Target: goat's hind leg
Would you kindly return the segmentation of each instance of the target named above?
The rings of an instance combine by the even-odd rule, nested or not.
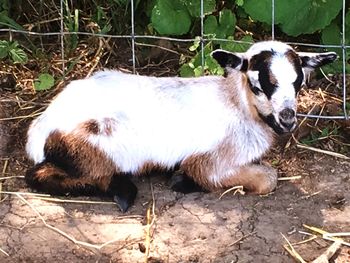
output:
[[[71,195],[75,196],[86,195],[100,195],[104,192],[92,183],[80,177],[74,177],[70,175],[63,169],[59,167],[55,164],[50,162],[44,161],[27,170],[25,177],[25,180],[28,186],[40,192],[48,193],[54,195]]]

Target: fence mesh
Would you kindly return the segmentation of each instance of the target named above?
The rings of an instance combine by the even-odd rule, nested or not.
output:
[[[191,38],[180,38],[151,35],[139,35],[135,34],[135,0],[130,0],[131,16],[130,18],[131,30],[130,34],[117,35],[111,34],[104,34],[89,32],[84,32],[80,31],[70,32],[65,29],[64,20],[64,10],[68,0],[60,0],[59,20],[60,28],[59,32],[38,32],[27,30],[17,30],[9,27],[0,29],[0,33],[8,33],[11,39],[13,33],[18,33],[30,36],[36,36],[43,37],[56,36],[60,37],[60,50],[62,62],[62,70],[63,78],[67,69],[65,51],[65,37],[74,35],[100,38],[123,39],[127,39],[131,41],[131,59],[133,73],[136,73],[136,46],[139,44],[135,41],[150,40],[163,40],[175,42],[185,42],[190,43],[199,39]],[[342,34],[341,45],[330,45],[314,44],[299,42],[286,42],[287,44],[312,48],[334,48],[341,49],[342,72],[339,72],[342,76],[341,86],[343,97],[342,96],[343,111],[342,115],[334,115],[330,116],[306,114],[297,114],[302,117],[325,119],[349,119],[347,111],[347,102],[346,55],[350,47],[349,45],[346,45],[346,18],[346,0],[342,0]],[[228,41],[243,44],[241,43],[253,44],[248,42],[235,40],[231,40],[216,38],[207,38],[204,32],[204,0],[200,0],[200,32],[199,41],[200,39],[202,68],[204,68],[204,45],[209,41],[217,40],[220,41]],[[270,39],[275,40],[276,39],[275,30],[276,23],[275,22],[275,0],[271,0],[271,12],[272,16],[271,25],[271,34]]]

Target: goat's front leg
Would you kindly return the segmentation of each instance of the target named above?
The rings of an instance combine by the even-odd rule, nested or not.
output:
[[[249,165],[243,166],[233,170],[232,174],[227,175],[222,177],[218,176],[217,180],[214,181],[223,188],[227,188],[240,185],[250,193],[259,194],[267,194],[271,192],[276,188],[277,184],[277,172],[274,168],[262,165],[251,164]]]
[[[191,158],[185,159],[179,168],[186,173],[190,177],[199,185],[205,189],[211,191],[217,190],[223,188],[228,188],[236,186],[241,186],[248,191],[257,194],[266,194],[271,192],[276,188],[277,182],[277,173],[275,169],[262,165],[251,164],[243,166],[230,167],[230,161],[214,158],[209,154],[205,154],[201,155],[193,156]]]

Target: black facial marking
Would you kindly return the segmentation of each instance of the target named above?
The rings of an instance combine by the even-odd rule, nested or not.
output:
[[[218,62],[221,67],[225,68],[227,67],[236,68],[242,63],[242,59],[238,56],[232,53],[223,51],[221,50],[217,50],[212,53],[212,57]]]
[[[275,81],[271,81],[273,80],[272,72],[271,74],[270,67],[271,59],[274,53],[273,51],[263,51],[256,55],[255,55],[251,58],[250,65],[250,70],[256,71],[260,72],[258,74],[258,79],[261,87],[268,99],[271,99],[272,94],[275,92],[277,86]]]
[[[283,129],[279,126],[274,117],[272,114],[265,116],[260,113],[259,114],[260,118],[273,129],[276,133],[280,135],[284,133]]]
[[[297,74],[297,78],[296,79],[293,83],[294,89],[295,87],[295,92],[298,93],[301,87],[304,77],[304,75],[302,69],[302,61],[299,57],[293,50],[290,50],[285,53],[286,56],[293,66]]]
[[[241,69],[241,71],[246,72],[248,69],[248,60],[247,59],[243,59]]]

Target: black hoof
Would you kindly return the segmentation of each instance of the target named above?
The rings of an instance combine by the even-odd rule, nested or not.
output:
[[[191,178],[186,175],[185,174],[176,172],[176,173],[173,174],[170,180],[170,186],[173,191],[180,192],[186,194],[194,192],[205,192],[205,190],[191,179]]]
[[[109,187],[109,191],[113,196],[113,200],[115,201],[122,212],[126,212],[134,203],[137,193],[138,189],[137,188],[127,176],[123,175],[114,175],[111,183]]]

